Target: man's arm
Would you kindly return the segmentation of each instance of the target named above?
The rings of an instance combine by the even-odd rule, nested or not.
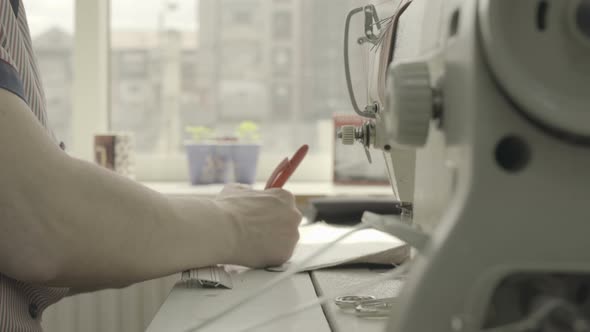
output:
[[[245,190],[230,190],[216,200],[202,199],[177,199],[167,198],[101,167],[69,157],[53,144],[25,103],[15,95],[0,89],[0,233],[0,272],[17,280],[50,286],[78,288],[105,288],[127,284],[172,274],[186,269],[220,263],[228,263],[252,266],[275,265],[289,258],[297,239],[297,228],[300,218],[289,193],[279,190],[260,192]]]

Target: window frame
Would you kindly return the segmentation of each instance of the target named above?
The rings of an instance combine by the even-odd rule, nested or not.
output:
[[[97,1],[75,0],[74,21],[74,28],[72,98],[72,145],[68,150],[76,157],[89,161],[94,160],[93,143],[93,137],[95,133],[105,132],[109,129],[110,87],[110,67],[108,54],[110,47],[110,1]],[[94,66],[87,66],[90,62]]]

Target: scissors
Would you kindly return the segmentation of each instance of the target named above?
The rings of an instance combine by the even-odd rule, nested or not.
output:
[[[291,159],[287,158],[283,159],[276,168],[271,175],[266,184],[265,189],[278,188],[282,188],[287,181],[294,172],[305,157],[309,149],[309,145],[302,145],[296,152]]]
[[[354,309],[354,313],[357,317],[370,318],[386,318],[390,316],[394,307],[397,302],[397,298],[395,297],[382,298],[378,299],[373,296],[343,296],[341,297],[337,297],[334,301],[339,308],[343,310],[347,310]]]

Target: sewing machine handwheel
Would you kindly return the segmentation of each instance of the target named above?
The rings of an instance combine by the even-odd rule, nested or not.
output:
[[[481,38],[485,57],[496,82],[510,100],[517,106],[517,110],[538,127],[561,138],[580,143],[590,144],[590,94],[587,93],[590,82],[590,68],[586,60],[590,55],[590,0],[546,0],[504,1],[482,0],[479,7],[479,21]],[[535,18],[530,20],[522,18]]]
[[[387,97],[384,115],[386,119],[386,128],[388,133],[392,139],[392,144],[413,148],[423,147],[427,141],[430,122],[433,116],[434,95],[430,80],[430,74],[427,62],[418,61],[420,62],[409,62],[396,64],[389,69],[387,84]]]

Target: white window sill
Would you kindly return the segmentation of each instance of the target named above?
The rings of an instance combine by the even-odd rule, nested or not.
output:
[[[315,197],[338,196],[389,196],[393,197],[392,187],[384,185],[369,186],[359,185],[338,185],[331,182],[289,182],[284,189],[291,191],[296,197]],[[144,182],[142,183],[151,189],[166,195],[181,196],[215,196],[223,189],[223,184],[193,186],[185,182]],[[264,189],[264,183],[260,182],[253,186],[254,189]]]

